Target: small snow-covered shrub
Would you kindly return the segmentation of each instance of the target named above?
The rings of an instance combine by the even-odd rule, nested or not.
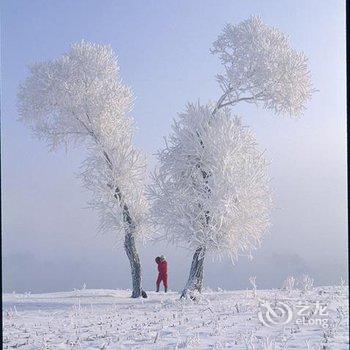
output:
[[[305,292],[311,291],[313,289],[314,279],[313,279],[309,276],[305,274],[305,275],[302,276],[298,283],[302,291]]]
[[[292,276],[288,276],[284,282],[283,281],[282,289],[287,291],[290,292],[295,288],[296,284],[296,279]]]
[[[253,296],[256,297],[257,286],[256,281],[256,276],[251,276],[250,278],[249,276],[249,281],[251,284],[253,288]]]

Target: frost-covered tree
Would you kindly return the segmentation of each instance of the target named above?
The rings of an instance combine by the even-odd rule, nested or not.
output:
[[[133,101],[132,91],[122,83],[119,74],[119,68],[116,57],[109,46],[98,45],[82,41],[72,46],[69,52],[52,61],[30,65],[30,74],[18,91],[20,119],[29,126],[37,137],[45,141],[53,150],[61,146],[68,146],[75,143],[83,144],[87,151],[87,159],[83,162],[81,176],[84,186],[92,192],[91,206],[98,211],[100,218],[100,230],[105,231],[114,231],[124,242],[124,247],[131,266],[133,291],[132,297],[139,297],[142,293],[141,266],[135,243],[136,237],[146,234],[147,218],[147,204],[144,197],[145,163],[144,157],[133,145],[133,120],[129,115]]]
[[[305,108],[305,104],[310,98],[313,91],[311,84],[311,76],[309,71],[307,58],[303,53],[295,51],[291,46],[288,38],[280,31],[263,23],[260,17],[253,16],[237,25],[227,24],[222,33],[214,43],[211,52],[218,55],[220,60],[224,67],[224,73],[216,76],[223,93],[214,111],[226,106],[233,106],[240,102],[256,103],[260,102],[265,109],[271,110],[277,114],[285,114],[296,117],[300,115]]]
[[[204,253],[211,251],[220,254],[227,252],[232,258],[236,258],[241,251],[248,253],[259,245],[260,238],[269,225],[269,212],[271,201],[268,184],[267,165],[262,153],[258,150],[255,138],[251,130],[241,124],[241,119],[232,116],[227,108],[219,110],[213,119],[211,105],[188,104],[186,111],[179,116],[179,120],[173,126],[173,131],[166,143],[166,147],[159,154],[160,165],[155,174],[153,183],[150,187],[150,195],[153,200],[152,213],[157,223],[162,228],[160,236],[164,239],[186,247],[195,252],[193,259],[188,282],[184,290],[183,295],[190,291],[202,289]]]
[[[180,115],[180,120],[173,125],[173,132],[163,151],[159,153],[160,165],[154,176],[154,180],[150,190],[150,196],[153,200],[153,215],[164,234],[160,237],[195,250],[187,284],[182,293],[182,297],[202,289],[204,257],[207,251],[215,251],[219,254],[226,252],[235,260],[240,252],[249,253],[258,246],[262,235],[268,227],[271,204],[266,162],[258,148],[252,132],[241,124],[238,118],[230,118],[230,108],[241,102],[255,103],[277,114],[300,115],[312,93],[311,80],[306,57],[292,48],[287,38],[279,31],[264,24],[259,17],[253,17],[236,25],[226,25],[223,32],[213,44],[212,53],[219,55],[220,60],[224,67],[224,73],[216,76],[223,93],[214,106],[188,105],[186,112]]]

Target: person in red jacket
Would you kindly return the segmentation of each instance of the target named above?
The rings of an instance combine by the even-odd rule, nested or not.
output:
[[[166,261],[164,256],[163,255],[159,257],[154,258],[156,259],[155,260],[158,265],[158,277],[156,283],[156,288],[157,286],[156,292],[159,292],[160,283],[163,282],[165,292],[167,292],[167,286],[168,288],[167,281],[167,261]]]

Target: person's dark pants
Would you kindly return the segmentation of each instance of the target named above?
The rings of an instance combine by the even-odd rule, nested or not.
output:
[[[164,288],[166,293],[167,291],[167,286],[168,288],[167,279],[167,275],[159,274],[156,282],[157,289],[157,293],[159,291],[160,283],[163,282]]]

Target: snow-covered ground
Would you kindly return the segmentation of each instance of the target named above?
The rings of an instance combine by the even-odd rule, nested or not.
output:
[[[68,292],[41,294],[3,294],[3,348],[8,349],[16,348],[27,349],[179,349],[183,348],[212,349],[232,348],[241,349],[349,349],[348,320],[348,286],[314,287],[309,291],[293,290],[289,291],[277,290],[216,291],[206,290],[197,301],[179,300],[179,296],[176,292],[162,293],[148,292],[149,298],[134,300],[129,297],[131,291],[115,290],[91,290],[85,289]]]

